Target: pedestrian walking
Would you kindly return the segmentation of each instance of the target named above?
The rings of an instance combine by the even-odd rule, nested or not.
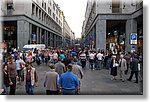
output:
[[[41,63],[41,59],[39,53],[37,51],[36,56],[36,64],[39,66]]]
[[[59,80],[60,89],[60,93],[61,91],[63,95],[75,95],[76,93],[76,89],[78,92],[79,88],[79,83],[78,76],[72,73],[72,66],[70,63],[67,67],[67,72],[62,74]]]
[[[79,84],[79,88],[80,90],[81,80],[82,79],[84,74],[83,75],[82,67],[78,65],[78,59],[76,57],[74,60],[75,63],[72,67],[72,72],[78,76]],[[79,94],[79,89],[78,92]]]
[[[98,68],[96,69],[100,69],[98,70],[102,69],[102,65],[103,55],[99,50],[98,53],[96,57],[97,57],[98,61]]]
[[[45,48],[44,55],[44,59],[46,66],[48,62],[48,52]]]
[[[11,95],[15,95],[16,89],[16,79],[18,79],[18,77],[16,69],[16,63],[15,63],[13,58],[11,55],[8,60],[9,61],[8,64],[8,72],[10,83],[10,90],[9,94]]]
[[[125,56],[124,57],[126,60],[127,66],[127,70],[125,72],[126,76],[128,73],[128,71],[130,67],[130,57],[129,53],[126,52]]]
[[[90,69],[93,70],[94,70],[94,60],[95,56],[94,51],[91,51],[91,52],[89,56]]]
[[[63,51],[61,51],[60,55],[62,62],[65,58],[65,56]]]
[[[26,57],[26,62],[32,63],[33,61],[32,53],[29,49],[27,56]]]
[[[53,56],[54,64],[56,64],[58,60],[58,53],[57,55],[56,51],[54,51]]]
[[[112,75],[112,76],[111,80],[116,80],[117,73],[118,61],[116,60],[116,56],[114,55],[112,55],[112,57],[110,65],[110,75]]]
[[[10,79],[8,73],[8,66],[9,65],[5,64],[3,66],[3,86],[2,84],[3,90],[4,88],[3,94],[8,95],[9,94],[9,90],[8,89],[10,85]]]
[[[59,89],[59,75],[56,71],[55,73],[55,66],[53,65],[50,66],[50,71],[46,72],[45,78],[44,87],[46,87],[46,94],[49,95],[58,95]]]
[[[80,59],[82,66],[82,68],[85,68],[86,64],[86,55],[84,51],[82,51],[82,53],[80,55]]]
[[[58,57],[58,61],[55,65],[56,69],[56,71],[59,75],[60,77],[61,75],[61,74],[66,72],[66,70],[65,65],[60,61],[62,61],[60,57]]]
[[[123,57],[125,56],[121,55],[120,54],[119,66],[120,80],[122,80],[123,83],[125,80],[125,72],[127,69],[127,65],[126,61]]]
[[[137,83],[138,83],[138,62],[139,64],[138,56],[136,55],[134,55],[133,59],[132,57],[131,66],[131,73],[129,79],[126,80],[131,81],[134,74],[135,74],[136,81],[134,82]]]
[[[38,87],[37,86],[38,78],[35,68],[33,68],[29,62],[27,62],[25,67],[23,71],[22,79],[22,83],[23,83],[25,79],[26,85],[25,84],[26,93],[29,95],[34,95],[34,86]]]
[[[22,83],[21,82],[21,75],[22,77],[21,72],[24,67],[25,63],[20,57],[20,55],[17,56],[16,64],[16,68],[18,76],[18,84]]]

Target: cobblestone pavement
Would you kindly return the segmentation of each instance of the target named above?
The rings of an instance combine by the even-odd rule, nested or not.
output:
[[[88,69],[88,67],[85,69],[83,69],[84,74],[84,78],[81,81],[81,85],[80,94],[86,95],[93,94],[100,94],[107,95],[105,94],[114,95],[125,95],[138,94],[136,95],[142,94],[141,91],[142,89],[140,81],[138,84],[133,82],[135,81],[134,77],[133,80],[131,82],[127,81],[123,82],[119,79],[119,75],[115,78],[118,80],[111,80],[111,77],[109,73],[109,70],[104,69],[100,70],[96,70],[92,71]],[[43,83],[44,83],[45,72],[50,70],[49,69],[48,66],[47,66],[43,64],[39,66],[34,65],[34,66],[37,70],[38,75],[39,79],[38,87],[35,87],[34,90],[34,94],[37,95],[45,95],[46,93]],[[19,95],[26,95],[25,88],[24,84],[23,86],[17,85],[16,94]],[[126,75],[126,78],[130,77],[128,76],[130,75]]]

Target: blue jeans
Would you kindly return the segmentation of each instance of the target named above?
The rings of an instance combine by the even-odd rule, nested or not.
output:
[[[98,61],[97,66],[98,66],[97,69],[102,69],[102,60],[98,60],[97,63]]]
[[[93,70],[94,68],[94,63],[90,63],[90,69]]]
[[[54,64],[56,64],[58,62],[57,59],[54,59]]]
[[[30,82],[26,82],[26,86],[25,84],[26,89],[26,93],[30,95],[34,95],[33,92],[34,86],[30,84],[32,83]]]
[[[4,90],[4,94],[9,95],[9,87],[8,87],[4,84],[3,86]]]
[[[75,95],[76,94],[76,90],[74,89],[75,90],[70,90],[62,89],[62,94],[65,95]]]

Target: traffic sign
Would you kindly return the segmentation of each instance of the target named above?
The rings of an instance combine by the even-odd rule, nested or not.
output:
[[[130,38],[130,44],[137,44],[137,33],[131,33]]]

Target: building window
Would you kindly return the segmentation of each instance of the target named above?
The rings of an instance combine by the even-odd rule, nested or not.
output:
[[[43,7],[45,11],[46,9],[46,4],[43,0],[42,3],[42,9]]]
[[[56,13],[58,16],[58,10],[56,8]]]
[[[51,10],[49,6],[48,8],[48,12],[51,16]]]
[[[45,16],[43,18],[44,23],[45,22],[46,18],[45,12],[43,16]]]
[[[60,13],[59,14],[59,18],[61,18]]]
[[[112,13],[121,13],[120,3],[121,4],[120,2],[122,2],[118,0],[116,1],[117,0],[112,0]]]
[[[13,3],[7,3],[7,9],[10,9],[8,10],[13,9]]]
[[[55,14],[53,12],[53,19],[55,19]]]
[[[42,22],[43,20],[43,11],[42,13]]]
[[[44,3],[44,8],[46,11],[46,3]]]
[[[49,0],[49,4],[51,7],[51,0]]]
[[[36,7],[36,16],[38,16],[38,7]]]
[[[56,17],[56,22],[58,22],[58,17]]]
[[[39,19],[41,19],[41,10],[39,10]]]
[[[33,16],[35,12],[35,6],[36,5],[32,4],[32,12]]]
[[[55,4],[53,4],[53,9],[55,12]]]

